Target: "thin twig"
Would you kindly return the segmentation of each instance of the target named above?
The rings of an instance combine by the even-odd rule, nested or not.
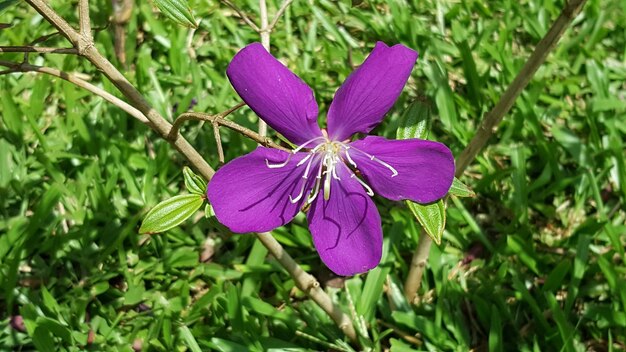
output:
[[[580,12],[587,0],[570,0],[566,5],[547,33],[540,41],[524,66],[507,89],[493,109],[486,114],[475,135],[456,160],[455,177],[461,177],[468,166],[475,158],[495,132],[498,125],[509,111],[517,98],[528,84],[538,69],[545,61],[549,53],[553,50],[557,43],[574,19]],[[414,301],[421,284],[424,268],[428,258],[432,241],[422,229],[418,244],[413,256],[409,273],[405,282],[405,294],[410,302]]]
[[[220,113],[213,115],[206,114],[200,113],[195,113],[191,112],[182,114],[177,117],[172,126],[168,135],[168,139],[171,140],[175,139],[178,135],[180,128],[184,122],[191,120],[199,120],[213,122],[213,119],[218,118],[223,118],[229,115],[240,108],[246,105],[246,104],[242,102]]]
[[[241,134],[255,141],[261,145],[272,148],[288,151],[290,150],[277,144],[267,137],[263,136],[256,132],[224,118],[219,115],[221,114],[213,115],[202,113],[190,112],[179,115],[175,121],[175,123],[181,124],[186,121],[193,120],[206,121],[212,123],[216,123],[219,125],[224,126]],[[169,137],[174,138],[177,136],[173,134]]]
[[[78,8],[79,10],[79,25],[81,37],[82,36],[86,38],[91,38],[92,36],[90,20],[89,9],[89,0],[79,0]]]
[[[238,7],[233,3],[229,0],[221,0],[221,1],[235,11],[245,23],[251,27],[254,31],[259,32],[261,31],[259,27]]]
[[[49,6],[46,0],[24,0],[69,40],[79,51],[84,56],[112,82],[128,100],[130,104],[142,112],[145,117],[152,123],[153,130],[158,133],[166,139],[170,131],[171,125],[154,109],[150,105],[139,91],[128,81],[124,75],[117,70],[96,48],[90,38],[84,38]],[[183,138],[178,138],[171,143],[180,152],[184,155],[203,177],[210,179],[215,172],[193,146],[192,146]]]
[[[132,106],[104,90],[94,85],[79,78],[74,74],[65,72],[57,69],[32,65],[24,63],[17,63],[0,60],[0,66],[8,67],[11,69],[6,71],[6,73],[17,72],[31,72],[47,74],[53,76],[63,79],[96,95],[101,97],[110,103],[118,107],[144,124],[150,125],[150,123],[144,115],[138,110]]]
[[[269,251],[289,273],[293,277],[297,287],[301,290],[306,293],[327,313],[350,340],[356,343],[358,341],[355,329],[350,319],[338,306],[334,304],[330,298],[322,288],[316,278],[304,271],[284,249],[280,245],[274,237],[269,233],[259,233],[257,237]]]
[[[112,82],[128,100],[132,106],[141,112],[151,122],[151,128],[163,138],[168,139],[172,126],[159,113],[150,106],[143,96],[97,49],[93,44],[81,47],[88,38],[83,37],[75,30],[47,4],[47,0],[24,0],[69,40],[79,50],[80,54],[86,58]],[[295,262],[278,242],[268,233],[261,233],[256,235],[268,250],[290,274],[298,287],[308,294],[310,298],[326,312],[353,342],[358,343],[356,334],[351,321],[320,287],[318,281],[311,275],[307,273]],[[190,164],[195,167],[200,174],[208,180],[212,178],[214,171],[202,157],[195,148],[184,139],[176,134],[175,140],[170,141],[177,150],[186,157]]]
[[[269,52],[270,50],[270,30],[268,26],[268,22],[267,5],[266,0],[259,0],[259,8],[260,20],[261,24],[260,26],[261,30],[259,31],[260,35],[261,42],[265,49]],[[259,118],[258,123],[258,131],[261,136],[267,136],[267,124],[263,120]]]
[[[504,117],[509,111],[517,98],[528,84],[538,69],[545,61],[548,55],[555,47],[557,43],[576,16],[579,14],[587,0],[570,0],[560,14],[547,33],[538,44],[524,66],[506,90],[499,101],[490,112],[486,114],[474,137],[462,152],[457,159],[456,166],[456,176],[460,177],[468,166],[476,157],[494,133],[497,127]]]
[[[121,65],[126,68],[126,25],[131,17],[134,4],[134,0],[112,0],[113,13],[111,21],[113,23],[114,33],[114,47],[117,58]]]
[[[294,0],[284,0],[281,5],[281,6],[274,16],[272,21],[269,25],[267,29],[267,31],[271,33],[275,27],[280,18],[286,10],[288,7]]]
[[[405,281],[404,289],[405,295],[410,304],[417,304],[417,293],[421,285],[422,280],[432,242],[431,238],[422,230],[419,237],[417,246],[412,258],[409,272]]]
[[[218,157],[220,164],[224,164],[225,160],[225,158],[222,144],[221,140],[221,136],[219,130],[219,126],[218,122],[214,121],[212,124],[213,129],[214,133],[214,136],[218,153]]]
[[[0,46],[0,53],[32,53],[55,54],[78,54],[78,51],[74,48],[62,48],[46,47],[24,46]]]

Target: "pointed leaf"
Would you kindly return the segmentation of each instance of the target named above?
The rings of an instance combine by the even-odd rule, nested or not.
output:
[[[18,0],[3,0],[5,1],[0,1],[0,13],[11,6],[18,3]]]
[[[161,12],[169,18],[179,24],[187,27],[194,28],[198,28],[195,20],[188,5],[186,0],[154,0],[154,3]]]
[[[199,176],[194,173],[190,168],[185,166],[183,169],[183,173],[186,187],[189,192],[194,194],[198,194],[203,196],[206,195],[207,187],[206,182]]]
[[[455,177],[453,181],[452,185],[449,191],[449,195],[452,195],[458,197],[475,197],[475,194],[470,188]]]
[[[406,202],[409,208],[431,239],[438,245],[440,244],[445,227],[446,217],[445,205],[443,199],[441,199],[434,203],[424,205],[408,201]]]
[[[396,136],[397,139],[427,139],[429,133],[431,118],[431,109],[427,102],[421,101],[416,101],[405,112],[400,121]]]
[[[186,194],[173,197],[158,204],[148,212],[138,232],[142,234],[152,234],[166,231],[180,224],[191,216],[201,207],[204,202],[204,196],[196,194]]]

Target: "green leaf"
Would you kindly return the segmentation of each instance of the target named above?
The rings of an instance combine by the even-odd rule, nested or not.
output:
[[[431,120],[431,109],[427,102],[421,101],[416,101],[405,112],[400,121],[396,136],[397,139],[411,139],[415,138],[422,139],[426,139],[429,133]]]
[[[207,185],[203,178],[195,174],[190,168],[185,166],[183,169],[184,180],[187,189],[190,193],[197,194],[204,196],[207,190]]]
[[[182,0],[154,0],[154,3],[162,13],[168,17],[175,22],[181,25],[192,28],[197,28],[197,24],[186,1]]]
[[[406,203],[413,214],[431,239],[438,245],[440,244],[445,227],[446,217],[445,205],[442,199],[434,203],[424,205],[408,201]]]
[[[475,193],[467,186],[455,177],[453,181],[452,185],[449,191],[449,195],[452,195],[458,197],[475,197]]]
[[[0,13],[9,7],[13,5],[18,3],[18,0],[6,0],[4,1],[0,1]]]
[[[179,332],[186,344],[190,349],[193,352],[201,352],[202,350],[199,345],[197,341],[194,337],[192,333],[187,326],[183,325],[182,324],[179,328]]]
[[[152,234],[166,231],[180,224],[191,216],[201,207],[204,202],[204,197],[197,194],[187,194],[173,197],[158,204],[148,212],[138,232],[142,234]]]

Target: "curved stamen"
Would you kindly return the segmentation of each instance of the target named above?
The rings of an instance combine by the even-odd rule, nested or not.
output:
[[[366,190],[367,194],[370,196],[374,196],[374,193],[370,186],[366,184],[366,183],[356,176],[356,174],[352,173],[351,176],[351,178],[353,178],[357,180]]]
[[[320,136],[321,137],[316,137],[307,141],[300,145],[291,152],[294,153],[295,153],[306,147],[309,144],[317,140],[322,139],[326,139],[326,137]],[[322,145],[323,143],[319,144]]]
[[[307,203],[312,203],[319,193],[321,183],[323,164],[323,162],[321,162],[319,167],[313,192],[307,199]]]
[[[304,194],[304,191],[307,184],[308,178],[308,174],[314,158],[310,157],[314,154],[309,154],[308,156],[303,159],[303,161],[310,159],[305,169],[304,173],[302,177],[302,185],[299,194],[294,198],[293,199],[291,195],[289,195],[290,202],[293,204],[297,202],[301,199]],[[300,166],[302,164],[302,160],[301,162],[296,166]]]
[[[268,159],[267,158],[265,159],[266,165],[268,168],[272,169],[277,168],[281,168],[287,165],[289,162],[293,154],[290,153],[286,160],[282,163],[278,164],[270,164]]]
[[[357,168],[357,166],[353,159],[351,157],[349,153],[350,146],[346,146],[344,145],[345,150],[345,154],[348,161],[354,168]]]
[[[352,149],[356,151],[361,153],[366,156],[371,160],[376,162],[380,164],[389,169],[392,173],[391,177],[394,177],[398,175],[398,172],[394,167],[380,159],[376,157],[375,156],[360,150],[352,146],[348,146],[344,144],[341,145],[346,149],[346,154],[348,159],[350,159],[347,149]]]
[[[297,167],[301,166],[303,164],[310,158],[311,158],[311,156],[315,154],[312,153],[309,153],[308,155],[299,162],[298,163],[296,166]],[[308,170],[308,165],[307,168]]]
[[[318,140],[322,139],[326,139],[326,137],[320,136],[321,137],[316,137],[305,142],[294,149],[290,153],[285,162],[276,164],[270,164],[269,160],[265,159],[266,164],[268,168],[281,168],[287,165],[293,155],[304,148],[311,143]],[[299,162],[296,166],[301,166],[311,156],[309,155]],[[316,152],[320,147],[324,145],[324,143],[321,143],[313,148],[312,153]]]

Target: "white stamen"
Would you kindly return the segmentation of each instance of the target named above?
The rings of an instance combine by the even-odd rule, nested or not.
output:
[[[308,198],[306,203],[312,203],[313,201],[317,196],[319,192],[321,183],[322,173],[323,163],[320,163],[320,168],[319,166],[317,177],[316,175],[316,180],[313,192]]]
[[[290,161],[292,156],[299,151],[304,149],[312,143],[323,139],[324,142],[319,143],[307,151],[308,155],[303,158],[296,164],[296,168],[301,166],[307,163],[301,180],[301,184],[299,192],[296,197],[289,195],[290,202],[295,204],[304,197],[308,182],[309,176],[313,163],[319,164],[313,188],[307,198],[306,203],[310,204],[316,199],[323,187],[323,196],[324,200],[329,201],[331,189],[333,179],[341,181],[337,170],[338,164],[347,162],[357,170],[357,165],[350,153],[351,149],[364,155],[372,161],[378,163],[392,172],[391,178],[397,176],[398,172],[395,168],[386,162],[374,156],[345,143],[328,140],[326,137],[316,137],[298,146],[292,151],[289,154],[283,163],[273,164],[267,159],[264,159],[268,168],[281,168],[287,165]],[[362,185],[368,195],[373,196],[374,192],[370,186],[362,180],[350,169],[348,169],[351,178],[353,178]],[[345,152],[343,156],[340,152],[343,149]]]
[[[397,170],[387,163],[379,159],[372,155],[371,160],[377,162],[386,167],[391,171],[392,171],[392,176],[390,177],[394,177],[398,175],[398,174]]]
[[[346,150],[346,155],[349,161],[351,160],[351,159],[348,153],[348,149],[352,149],[368,157],[369,159],[378,163],[389,169],[392,173],[392,177],[394,177],[398,175],[398,171],[393,167],[389,164],[370,154],[360,150],[351,146],[349,146],[343,145],[343,146]],[[355,168],[357,166],[351,162]]]
[[[357,165],[351,157],[349,153],[350,146],[345,146],[345,153],[346,157],[351,165],[355,168],[357,168]]]
[[[314,154],[309,154],[308,156],[303,159],[303,161],[310,159],[305,169],[304,173],[302,177],[302,185],[299,194],[294,198],[293,199],[291,195],[289,195],[290,202],[293,204],[299,201],[302,197],[304,193],[305,188],[307,184],[308,176],[308,174],[310,170],[311,165],[314,159],[310,157]],[[297,165],[300,166],[302,162],[302,161]]]
[[[307,141],[295,148],[292,153],[295,153],[306,147],[309,144],[317,140],[322,139],[326,139],[325,137],[321,136],[320,136]],[[319,144],[322,145],[323,143]]]
[[[351,177],[352,178],[356,179],[366,190],[367,194],[370,196],[374,196],[374,193],[370,186],[356,176],[356,174],[352,174]]]
[[[296,166],[297,167],[301,166],[303,164],[313,155],[313,153],[309,153],[308,155],[299,162],[298,163]]]
[[[266,157],[265,161],[268,168],[272,169],[277,168],[281,168],[287,165],[289,162],[291,158],[292,154],[289,154],[289,155],[286,160],[282,163],[278,164],[270,164],[268,159]]]

